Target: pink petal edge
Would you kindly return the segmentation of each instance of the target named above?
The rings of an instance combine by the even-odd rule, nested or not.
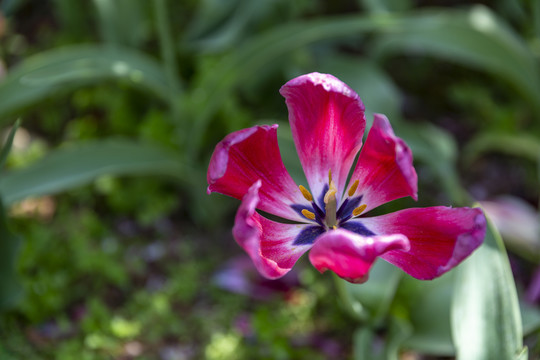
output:
[[[303,169],[310,187],[315,198],[319,199],[328,180],[328,172],[332,169],[332,174],[338,190],[338,197],[342,194],[353,161],[362,144],[362,138],[365,128],[364,106],[359,97],[351,88],[332,75],[316,73],[312,73],[294,78],[281,87],[280,92],[285,98],[289,113],[289,119],[294,140]]]
[[[269,279],[275,279],[281,277],[291,270],[296,262],[312,245],[303,245],[297,246],[293,245],[294,240],[299,233],[304,229],[304,225],[292,224],[278,223],[265,218],[259,215],[255,210],[259,201],[259,197],[258,192],[262,185],[260,180],[251,186],[247,193],[244,197],[236,215],[233,230],[233,235],[239,245],[245,250],[252,260],[255,266],[261,275]]]
[[[383,115],[375,113],[373,125],[370,130],[366,141],[360,153],[359,158],[351,179],[351,183],[358,179],[360,182],[356,194],[363,194],[362,203],[367,205],[366,212],[378,206],[401,197],[410,196],[417,201],[417,175],[413,165],[413,159],[411,150],[404,141],[395,135],[388,119]]]
[[[438,277],[455,267],[466,258],[477,248],[482,244],[486,230],[486,220],[481,208],[452,208],[440,206],[439,207],[417,208],[407,209],[381,216],[362,218],[362,224],[377,234],[402,234],[408,238],[410,245],[410,251],[397,250],[386,253],[380,256],[387,261],[397,266],[410,275],[420,280],[429,280]]]
[[[343,229],[330,230],[319,237],[313,246],[309,254],[309,258],[313,266],[321,272],[331,270],[344,279],[353,283],[362,283],[368,280],[369,271],[378,256],[392,250],[400,250],[407,251],[409,248],[409,243],[406,237],[400,234],[381,236],[365,237]]]
[[[207,174],[207,181],[209,185],[207,189],[208,194],[218,192],[241,200],[252,184],[259,180],[261,181],[261,187],[259,193],[260,200],[258,204],[258,208],[269,213],[288,219],[298,221],[305,221],[307,220],[290,207],[294,204],[301,204],[306,202],[294,181],[290,176],[282,161],[277,140],[277,125],[270,126],[262,125],[241,130],[231,133],[218,143],[211,158]]]

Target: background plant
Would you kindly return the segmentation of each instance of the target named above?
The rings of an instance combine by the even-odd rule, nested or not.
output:
[[[231,249],[230,225],[236,202],[206,195],[205,169],[214,146],[226,133],[258,123],[277,123],[285,163],[295,177],[303,178],[286,121],[286,108],[276,90],[292,76],[312,71],[329,72],[344,80],[359,93],[369,113],[386,113],[398,134],[411,146],[419,173],[421,204],[467,205],[503,194],[514,195],[537,208],[540,152],[540,79],[538,73],[540,6],[534,1],[497,0],[488,6],[451,1],[439,6],[420,1],[343,1],[339,2],[264,0],[193,1],[95,0],[87,2],[14,0],[1,2],[0,55],[7,69],[0,83],[0,121],[7,134],[1,157],[0,194],[5,211],[0,222],[0,305],[3,309],[0,354],[6,357],[82,357],[218,358],[233,354],[246,358],[397,358],[405,351],[464,359],[527,358],[521,342],[525,334],[531,359],[540,353],[537,343],[539,318],[535,305],[522,300],[524,291],[530,291],[539,253],[512,256],[515,278],[496,230],[492,228],[482,249],[456,271],[432,283],[419,283],[379,263],[366,285],[354,286],[303,270],[271,302],[249,301],[264,291],[252,281],[247,295],[233,295],[215,285],[213,273],[223,274],[222,264],[239,252]],[[408,200],[399,200],[381,211],[403,207]],[[323,338],[329,348],[311,348]],[[477,329],[475,341],[470,341],[469,328]],[[340,292],[340,301],[332,297],[333,286]]]

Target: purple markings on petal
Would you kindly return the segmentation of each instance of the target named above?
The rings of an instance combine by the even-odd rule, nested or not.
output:
[[[345,199],[336,214],[336,217],[342,221],[344,221],[348,220],[351,216],[354,209],[359,206],[362,199],[362,198],[361,194],[360,196]]]
[[[357,221],[349,221],[340,225],[341,228],[345,229],[360,235],[365,236],[367,237],[376,235],[375,233],[371,231],[362,224],[361,222]]]
[[[309,245],[313,244],[316,238],[325,232],[324,228],[320,226],[307,226],[296,238],[293,243],[293,245]]]

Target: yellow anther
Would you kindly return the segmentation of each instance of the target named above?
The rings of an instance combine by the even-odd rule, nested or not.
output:
[[[337,226],[335,224],[333,227],[333,230],[336,230],[337,228]]]
[[[304,209],[301,211],[302,215],[311,220],[315,220],[315,214],[312,212],[306,209]]]
[[[328,175],[329,181],[329,185],[332,181],[332,176],[331,169],[329,169]]]
[[[299,188],[302,194],[307,201],[312,202],[313,200],[313,198],[309,191],[303,186],[301,185],[300,184]]]
[[[365,204],[359,206],[353,210],[352,215],[355,217],[360,215],[367,207],[367,205]]]
[[[359,180],[356,180],[350,188],[348,192],[349,197],[352,197],[356,191],[358,187],[359,183]]]

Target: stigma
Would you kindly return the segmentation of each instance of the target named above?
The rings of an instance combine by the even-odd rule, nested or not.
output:
[[[325,195],[323,199],[325,206],[325,213],[326,211],[325,222],[326,226],[330,229],[334,229],[337,225],[336,210],[337,212],[337,201],[336,197],[337,189],[333,180],[331,176],[331,171],[329,171],[329,188]]]

